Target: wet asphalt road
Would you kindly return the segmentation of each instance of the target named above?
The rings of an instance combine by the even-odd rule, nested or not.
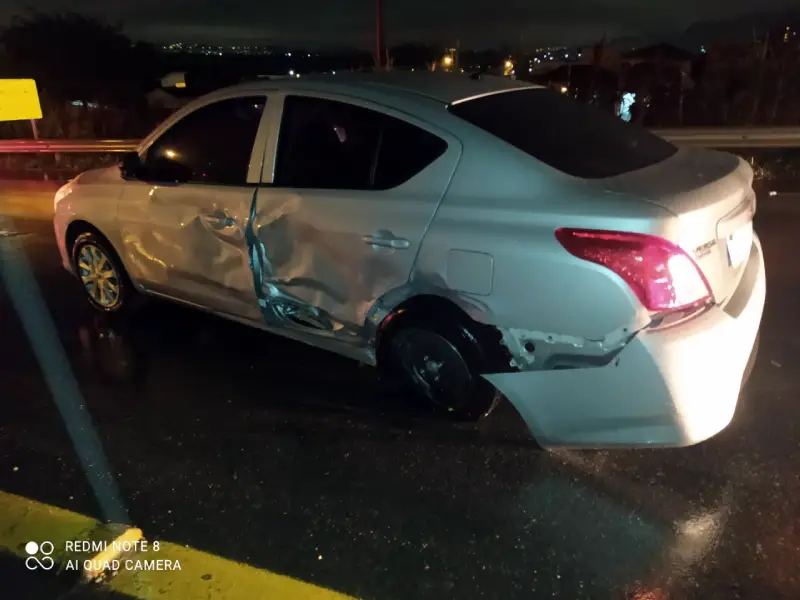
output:
[[[49,222],[17,220],[14,226],[26,235],[0,241],[20,244],[28,255],[135,523],[150,536],[181,543],[365,599],[472,598],[641,598],[770,598],[800,598],[800,373],[797,369],[800,279],[796,250],[800,224],[800,198],[779,197],[764,200],[757,221],[768,264],[768,296],[758,361],[732,425],[715,439],[691,448],[673,450],[547,453],[535,450],[514,412],[507,406],[480,425],[455,425],[430,419],[400,396],[379,389],[370,370],[299,345],[186,309],[157,303],[129,324],[109,324],[93,316],[82,299],[76,283],[60,268]],[[101,517],[8,294],[0,287],[0,489],[86,514]]]

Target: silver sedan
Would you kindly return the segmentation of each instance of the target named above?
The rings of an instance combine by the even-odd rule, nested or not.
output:
[[[487,416],[504,396],[523,417],[537,441],[544,447],[675,446],[694,444],[720,432],[731,421],[756,340],[765,300],[764,260],[752,222],[756,204],[750,166],[731,154],[677,147],[641,129],[549,90],[500,77],[397,72],[371,75],[341,75],[249,83],[218,91],[191,103],[152,132],[120,166],[86,172],[60,189],[55,197],[55,227],[63,265],[79,279],[89,302],[100,312],[130,312],[146,295],[169,299],[375,366],[442,412],[463,420]]]

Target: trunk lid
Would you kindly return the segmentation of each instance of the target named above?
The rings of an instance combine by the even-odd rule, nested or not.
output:
[[[752,188],[753,172],[749,164],[738,156],[722,152],[691,148],[682,148],[668,159],[646,168],[601,180],[601,184],[609,191],[634,196],[660,206],[672,212],[678,219],[678,243],[697,263],[708,281],[716,302],[721,303],[735,291],[748,260],[752,243],[752,222],[756,206],[755,194]]]

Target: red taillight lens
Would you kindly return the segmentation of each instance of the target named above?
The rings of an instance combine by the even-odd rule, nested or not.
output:
[[[693,259],[679,247],[664,239],[646,234],[591,230],[560,228],[555,233],[557,239],[567,251],[577,257],[603,266],[613,271],[628,284],[645,307],[651,312],[660,312],[682,310],[705,303],[712,295],[706,279]]]

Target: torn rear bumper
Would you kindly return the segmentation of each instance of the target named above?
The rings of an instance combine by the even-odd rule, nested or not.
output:
[[[484,376],[516,407],[540,445],[544,447],[587,447],[688,446],[710,438],[728,426],[734,414],[747,364],[759,330],[766,295],[766,278],[761,244],[755,237],[747,269],[736,292],[724,308],[716,307],[689,322],[662,330],[642,330],[609,365],[596,368],[492,374]]]

